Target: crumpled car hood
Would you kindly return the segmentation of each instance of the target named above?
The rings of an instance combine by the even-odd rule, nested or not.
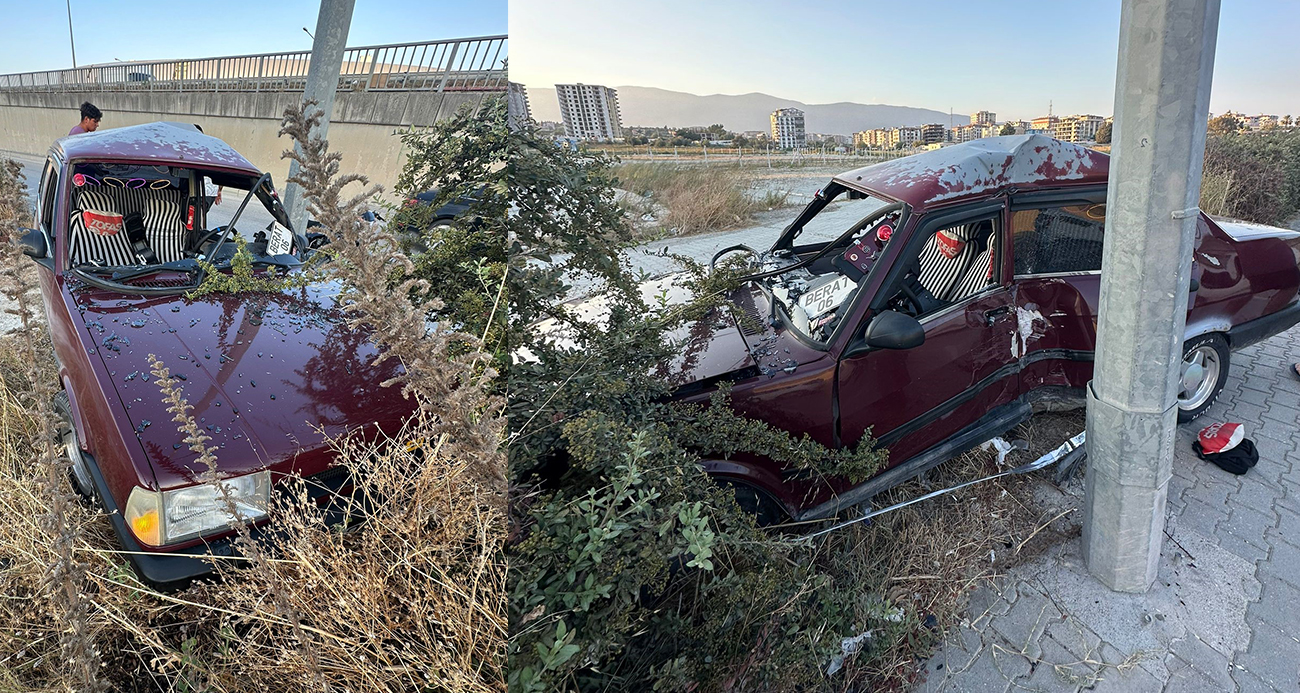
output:
[[[401,372],[396,359],[372,366],[378,351],[365,334],[349,329],[335,301],[338,285],[329,283],[277,293],[251,293],[203,297],[191,301],[179,296],[147,299],[106,292],[80,290],[75,294],[80,314],[161,488],[187,484],[206,469],[183,442],[150,369],[148,354],[157,355],[177,378],[196,420],[211,439],[222,475],[265,469],[309,475],[326,468],[331,461],[326,439],[352,431],[395,431],[416,406],[400,394],[400,386],[381,388],[380,383]]]
[[[681,344],[680,352],[670,361],[660,365],[656,374],[679,386],[742,372],[749,374],[770,374],[799,365],[786,343],[794,340],[783,330],[777,333],[768,322],[769,304],[759,291],[741,287],[733,297],[733,301],[748,318],[738,317],[732,309],[720,309],[701,319],[679,327],[666,335],[669,340]],[[642,298],[650,305],[682,305],[689,299],[689,292],[681,286],[681,274],[672,274],[640,284]],[[583,320],[599,322],[609,316],[609,301],[601,295],[570,302],[567,307]],[[572,345],[571,338],[565,334],[564,326],[549,318],[536,324],[536,328],[560,346]],[[517,359],[528,360],[533,356],[522,350],[514,355]],[[794,353],[808,352],[801,348]]]

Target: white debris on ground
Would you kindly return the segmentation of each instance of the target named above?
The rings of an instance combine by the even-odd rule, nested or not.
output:
[[[1018,440],[1010,443],[1001,437],[996,437],[981,444],[981,450],[988,451],[991,449],[995,451],[997,455],[996,463],[999,467],[1004,466],[1004,461],[1008,454],[1015,450],[1024,450],[1028,449],[1028,443],[1023,440]]]

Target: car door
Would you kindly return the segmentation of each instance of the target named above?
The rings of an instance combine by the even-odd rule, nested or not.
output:
[[[1018,314],[1024,317],[1019,341],[1022,362],[1021,389],[1039,396],[1050,396],[1050,390],[1058,388],[1081,389],[1091,378],[1095,346],[1105,217],[1106,188],[1099,187],[1066,192],[1041,193],[1013,198],[1010,210],[1011,256]]]
[[[1016,320],[1013,292],[1002,250],[1006,244],[1004,206],[986,203],[977,208],[958,212],[934,213],[920,220],[909,251],[899,258],[902,263],[921,261],[925,239],[956,224],[987,223],[992,227],[988,241],[992,251],[985,285],[917,317],[925,333],[924,344],[908,349],[874,349],[841,359],[836,380],[841,443],[854,446],[869,428],[880,445],[890,449],[890,466],[896,465],[937,444],[975,422],[997,406],[1015,400],[1019,393],[1013,342]],[[896,272],[895,285],[902,286],[907,270]],[[873,308],[885,308],[873,300]]]

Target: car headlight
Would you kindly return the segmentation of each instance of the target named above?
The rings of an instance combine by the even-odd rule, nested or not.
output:
[[[206,483],[159,492],[137,487],[132,490],[125,508],[124,517],[132,533],[140,542],[154,547],[178,543],[204,535],[229,529],[232,518],[220,493],[212,484]],[[234,503],[238,520],[247,523],[257,521],[267,516],[270,490],[270,472],[265,470],[257,473],[222,479],[218,482],[225,487]]]

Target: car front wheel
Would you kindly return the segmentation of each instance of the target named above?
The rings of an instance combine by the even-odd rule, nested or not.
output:
[[[66,391],[60,391],[54,396],[53,405],[56,414],[59,418],[58,442],[63,452],[71,461],[71,481],[74,488],[83,498],[93,501],[95,497],[95,490],[86,461],[82,453],[72,416],[69,399]]]
[[[1197,418],[1215,402],[1223,387],[1229,370],[1230,356],[1226,340],[1219,334],[1205,334],[1185,342],[1183,359],[1181,364],[1178,399],[1178,423],[1189,422]]]

